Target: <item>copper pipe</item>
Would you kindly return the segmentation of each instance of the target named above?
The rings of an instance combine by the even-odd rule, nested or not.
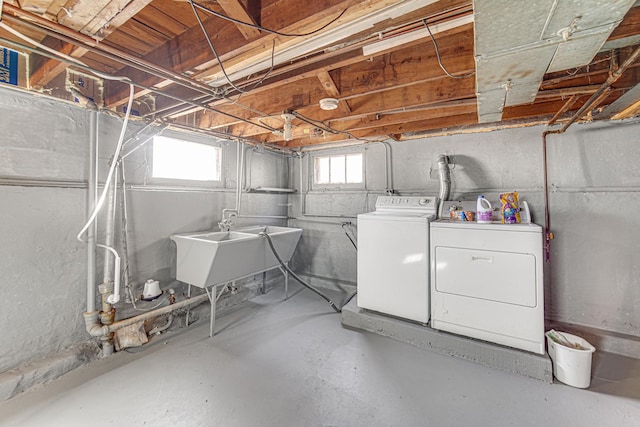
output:
[[[588,110],[596,108],[607,96],[611,85],[620,78],[623,73],[640,57],[640,46],[633,51],[633,52],[621,66],[609,75],[607,79],[600,87],[571,118],[561,129],[546,131],[542,133],[543,165],[544,207],[545,213],[545,258],[546,262],[550,262],[550,241],[554,238],[553,234],[550,230],[550,217],[548,203],[548,175],[547,152],[547,135],[552,134],[562,134]],[[554,117],[562,115],[562,109]],[[567,104],[561,108],[564,109]]]
[[[548,189],[548,173],[547,150],[547,135],[552,134],[559,134],[563,132],[561,130],[543,131],[542,138],[543,170],[544,203],[544,210],[545,218],[544,222],[545,236],[544,251],[545,249],[545,262],[550,262],[550,241],[554,238],[553,234],[550,230],[549,198]]]
[[[568,128],[572,124],[576,121],[590,108],[595,108],[604,99],[600,97],[605,91],[609,89],[611,85],[617,81],[626,70],[630,66],[640,57],[640,47],[637,47],[629,57],[618,69],[611,73],[605,82],[600,87],[572,117],[569,122],[565,124],[560,133],[564,133]]]
[[[579,99],[579,95],[573,94],[569,99],[547,124],[549,126],[553,125],[560,117],[563,114],[571,108],[575,102]]]

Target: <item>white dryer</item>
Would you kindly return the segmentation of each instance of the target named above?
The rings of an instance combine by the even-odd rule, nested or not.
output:
[[[533,224],[514,224],[459,222],[442,219],[431,223],[430,249],[431,253],[431,324],[432,328],[480,339],[540,354],[545,354],[544,337],[543,259],[543,235],[541,226]]]
[[[358,215],[358,242],[357,269],[358,307],[411,320],[426,324],[429,318],[429,222],[436,218],[438,199],[435,197],[379,196],[376,202],[376,211]]]

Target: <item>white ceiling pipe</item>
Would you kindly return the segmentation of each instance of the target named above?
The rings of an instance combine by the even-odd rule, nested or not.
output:
[[[273,56],[273,65],[276,66],[293,60],[318,49],[327,47],[354,34],[373,28],[377,23],[394,18],[435,3],[438,0],[405,0],[345,23],[335,28],[328,28],[316,35],[310,37],[304,41],[275,52]],[[270,52],[265,52],[264,57],[248,65],[224,66],[232,82],[268,69],[272,66],[272,57]],[[207,79],[209,84],[215,87],[219,87],[228,83],[222,72],[219,72]]]
[[[380,52],[412,42],[423,38],[430,37],[428,30],[424,27],[423,27],[413,31],[399,35],[390,37],[387,39],[367,45],[362,48],[363,56],[370,56]],[[437,24],[429,25],[432,34],[438,34],[473,22],[473,15],[467,15],[462,17],[453,19],[452,20]]]

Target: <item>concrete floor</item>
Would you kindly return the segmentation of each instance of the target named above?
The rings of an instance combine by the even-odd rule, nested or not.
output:
[[[640,360],[598,353],[594,361],[594,379],[589,390],[576,389],[558,383],[552,384],[502,372],[467,361],[427,351],[377,335],[342,328],[339,316],[322,300],[307,290],[299,290],[287,301],[281,301],[282,291],[276,290],[230,310],[219,318],[216,338],[208,339],[208,322],[158,337],[135,353],[123,352],[74,371],[36,390],[28,392],[0,405],[0,426],[171,426],[497,426],[640,426]]]

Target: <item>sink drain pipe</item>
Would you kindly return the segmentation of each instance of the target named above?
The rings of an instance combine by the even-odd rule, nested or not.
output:
[[[292,270],[285,264],[277,252],[274,246],[271,238],[268,233],[264,232],[260,232],[259,236],[266,238],[270,248],[275,257],[283,269],[284,269],[294,277],[299,283],[305,287],[318,295],[324,299],[331,307],[335,312],[341,312],[341,310],[332,302],[330,298],[314,287],[310,285],[303,280]]]
[[[132,317],[115,322],[109,325],[104,325],[99,322],[97,311],[83,313],[86,329],[89,334],[94,337],[101,337],[106,336],[124,327],[143,321],[155,318],[164,314],[168,314],[180,309],[186,309],[209,300],[208,294],[202,294],[197,296],[151,311]]]

